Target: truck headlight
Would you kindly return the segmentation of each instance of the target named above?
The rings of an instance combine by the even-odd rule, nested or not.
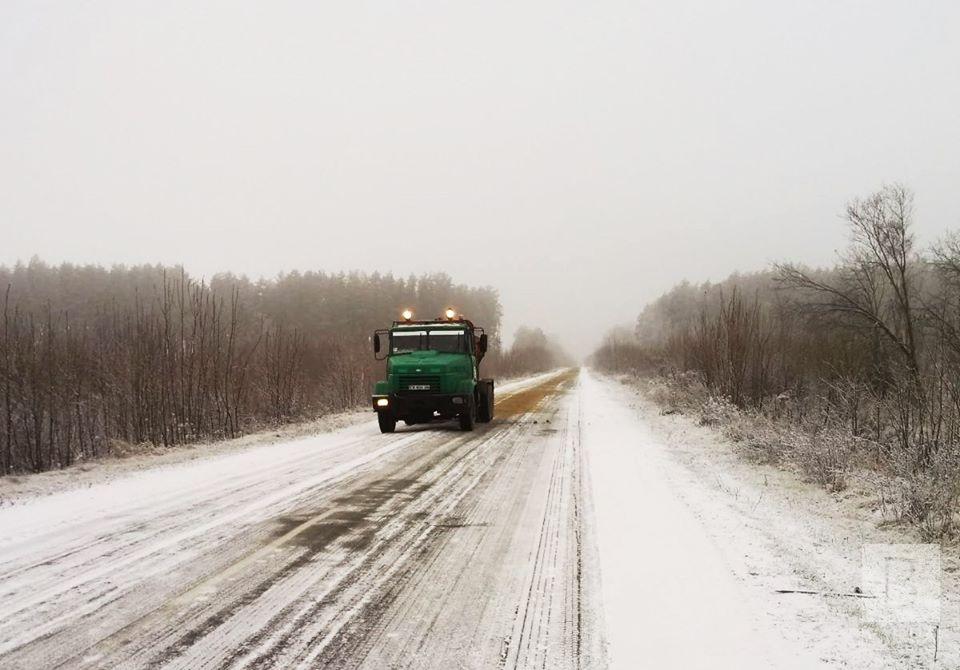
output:
[[[381,398],[377,399],[376,404],[379,407],[385,407],[389,405],[389,400],[386,398]]]

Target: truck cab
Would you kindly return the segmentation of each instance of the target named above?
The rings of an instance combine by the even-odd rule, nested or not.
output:
[[[374,353],[378,360],[386,360],[386,379],[376,382],[372,399],[381,432],[393,433],[399,419],[410,425],[458,418],[461,430],[472,430],[476,422],[487,422],[493,419],[494,381],[480,378],[480,363],[487,349],[487,337],[483,330],[449,308],[441,318],[424,321],[414,321],[410,310],[404,312],[402,321],[395,321],[391,328],[375,331],[373,338]]]

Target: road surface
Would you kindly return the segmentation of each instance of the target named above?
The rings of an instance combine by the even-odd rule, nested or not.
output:
[[[0,507],[0,668],[515,668],[814,667],[819,662],[773,631],[726,563],[723,550],[659,474],[658,454],[635,417],[620,401],[616,384],[576,371],[562,371],[500,386],[496,421],[465,434],[449,426],[399,428],[394,435],[379,435],[375,419],[330,433],[130,474],[113,481]]]

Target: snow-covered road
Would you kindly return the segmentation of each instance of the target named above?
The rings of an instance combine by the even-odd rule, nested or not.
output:
[[[560,373],[502,386],[499,393],[497,422],[468,435],[448,427],[403,429],[390,436],[379,435],[374,421],[329,434],[144,472],[90,488],[57,494],[0,510],[0,664],[4,667],[371,667],[573,667],[589,654],[590,624],[583,620],[579,586],[579,453],[566,437],[564,392],[575,382],[575,373]]]
[[[379,435],[375,420],[326,434],[150,469],[113,480],[0,508],[0,668],[234,668],[606,668],[810,668],[820,662],[804,653],[803,631],[784,636],[727,561],[730,552],[689,505],[690,490],[678,491],[678,468],[625,403],[622,386],[570,370],[503,385],[498,390],[497,420],[470,434],[449,427],[401,428],[395,435]]]

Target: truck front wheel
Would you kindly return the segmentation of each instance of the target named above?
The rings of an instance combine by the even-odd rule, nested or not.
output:
[[[459,414],[459,426],[462,431],[473,431],[476,418],[476,406],[472,398],[467,401],[465,409]]]
[[[392,433],[395,431],[397,420],[390,412],[383,411],[377,412],[378,422],[381,433]]]

